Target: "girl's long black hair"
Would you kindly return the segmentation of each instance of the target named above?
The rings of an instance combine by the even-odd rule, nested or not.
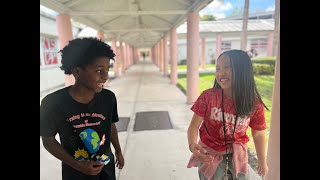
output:
[[[223,55],[228,57],[230,59],[230,63],[232,68],[232,98],[235,103],[235,107],[237,115],[242,118],[251,114],[256,106],[256,99],[257,97],[267,110],[269,110],[263,102],[260,95],[257,90],[254,78],[253,71],[252,62],[250,58],[246,52],[241,50],[230,50],[224,52],[219,56],[217,60]],[[213,88],[221,88],[216,79],[215,79]]]

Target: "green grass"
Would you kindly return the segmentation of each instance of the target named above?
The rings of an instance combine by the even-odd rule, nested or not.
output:
[[[263,101],[269,109],[269,111],[265,109],[265,116],[267,125],[266,134],[266,142],[268,142],[270,123],[272,104],[272,97],[274,81],[274,76],[256,76],[255,79],[258,91]],[[215,75],[211,73],[208,73],[204,74],[200,74],[199,79],[199,91],[200,93],[205,90],[212,87],[214,82]],[[187,83],[186,75],[178,75],[178,84],[180,84],[186,91]],[[251,129],[249,128],[247,132],[248,136],[249,136],[250,140],[247,145],[249,149],[255,151],[251,133]]]
[[[255,57],[251,59],[253,60],[276,60],[276,56],[265,56],[261,57]]]

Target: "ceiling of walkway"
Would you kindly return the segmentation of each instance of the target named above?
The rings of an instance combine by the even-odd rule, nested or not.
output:
[[[177,28],[186,21],[186,16],[188,12],[193,11],[198,12],[212,2],[214,0],[40,0],[40,4],[57,12],[69,14],[73,20],[81,23],[94,29],[104,31],[106,38],[114,37],[127,43],[134,47],[143,48],[149,48],[156,44],[164,35],[169,34],[171,28]]]

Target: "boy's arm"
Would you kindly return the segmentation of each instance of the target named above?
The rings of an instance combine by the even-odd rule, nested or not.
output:
[[[103,166],[101,163],[93,161],[89,161],[83,162],[78,161],[71,156],[66,151],[61,145],[55,138],[56,137],[46,137],[42,136],[43,145],[46,150],[54,156],[68,165],[73,168],[79,171],[80,172],[90,175],[97,175],[101,170]]]
[[[117,129],[114,123],[112,123],[111,126],[111,142],[114,148],[115,148],[116,162],[116,166],[120,169],[122,169],[124,165],[124,160],[121,149],[119,142]]]

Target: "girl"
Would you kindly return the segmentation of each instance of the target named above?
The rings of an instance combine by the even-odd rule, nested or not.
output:
[[[188,134],[189,150],[193,153],[190,159],[187,168],[199,167],[199,176],[200,180],[242,179],[260,179],[248,164],[248,157],[246,144],[249,140],[246,132],[249,125],[252,130],[252,134],[258,158],[258,174],[263,177],[268,173],[268,167],[266,161],[266,147],[264,131],[266,127],[264,112],[264,107],[267,108],[264,104],[256,88],[251,60],[247,53],[241,50],[230,50],[224,52],[218,57],[216,65],[216,76],[213,88],[208,89],[203,92],[191,108],[194,114],[188,129]],[[200,139],[197,143],[198,133],[198,129],[200,133]]]

